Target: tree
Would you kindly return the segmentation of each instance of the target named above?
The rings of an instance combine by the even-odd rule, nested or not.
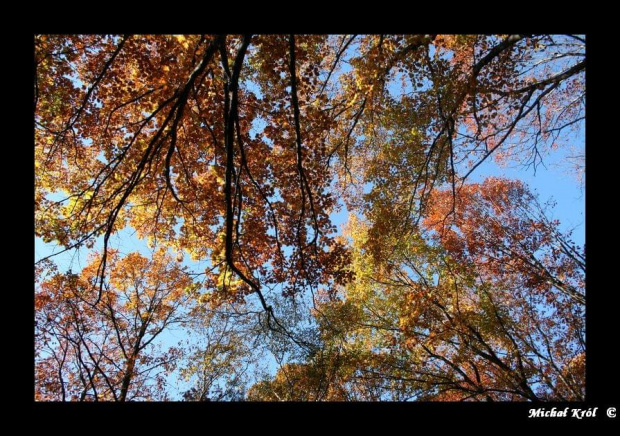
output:
[[[98,258],[94,258],[80,274],[55,274],[41,284],[35,296],[36,318],[36,400],[120,401],[133,400],[161,400],[166,398],[164,387],[166,373],[171,373],[183,351],[179,348],[172,346],[162,350],[156,340],[168,328],[183,321],[185,315],[184,309],[194,288],[191,278],[164,251],[157,251],[150,260],[135,252],[123,257],[113,252],[109,255],[109,278],[104,285],[106,291],[98,305],[93,304],[98,296],[92,285],[97,279]]]
[[[434,239],[444,247],[455,260],[472,263],[485,272],[485,279],[500,278],[510,275],[520,278],[520,282],[515,285],[545,293],[554,288],[581,305],[585,305],[585,252],[570,241],[570,234],[561,234],[558,220],[549,221],[542,207],[522,182],[489,177],[483,184],[470,184],[462,188],[454,200],[449,192],[438,192],[432,199],[427,216],[424,220],[424,227],[434,230]]]
[[[583,118],[583,93],[584,41],[578,36],[465,36],[461,37],[377,35],[338,39],[325,36],[165,36],[41,36],[35,40],[36,206],[37,235],[68,248],[93,243],[94,236],[103,235],[101,278],[105,270],[110,234],[130,223],[141,236],[190,252],[197,260],[211,257],[214,267],[210,277],[214,285],[224,277],[235,276],[235,286],[224,281],[226,299],[235,299],[254,292],[264,304],[263,285],[282,284],[288,294],[340,280],[346,257],[344,247],[335,240],[329,214],[337,205],[330,185],[332,178],[331,157],[338,155],[343,169],[348,171],[353,157],[368,169],[357,176],[377,184],[368,200],[374,209],[410,216],[417,200],[426,199],[436,182],[456,181],[455,165],[467,158],[477,165],[510,141],[517,141],[510,151],[529,150],[548,137],[553,139]],[[406,91],[396,101],[388,90],[392,81],[403,79]],[[336,82],[328,80],[346,59],[354,69],[339,75]],[[50,200],[48,192],[67,192],[65,202]],[[347,55],[346,47],[356,44],[358,55]],[[388,191],[410,198],[390,200]],[[382,219],[370,212],[371,219],[381,226]],[[393,147],[392,159],[384,154]],[[402,172],[417,174],[413,180]]]
[[[313,400],[312,393],[323,387],[328,392],[341,392],[333,399],[382,400],[439,400],[534,401],[545,400],[582,401],[585,397],[585,327],[582,297],[584,283],[575,246],[565,254],[557,225],[533,213],[541,211],[535,198],[522,183],[490,178],[482,184],[472,185],[457,199],[454,220],[447,222],[441,208],[450,203],[451,191],[439,192],[431,201],[431,212],[423,225],[433,236],[418,233],[382,241],[390,250],[376,251],[377,241],[369,236],[370,225],[353,219],[349,232],[353,240],[353,269],[357,278],[343,290],[339,299],[325,300],[316,314],[322,333],[324,358],[280,370],[272,381],[257,384],[250,392],[258,399]],[[515,252],[504,253],[501,247],[514,247]]]
[[[259,369],[261,333],[261,328],[253,324],[253,313],[247,311],[247,307],[237,307],[240,305],[223,305],[214,310],[207,305],[198,305],[192,309],[187,332],[195,337],[192,345],[188,347],[185,361],[180,374],[192,385],[182,394],[185,401],[234,401],[244,399],[247,386],[253,378],[255,372]]]
[[[60,273],[52,280],[58,289],[76,289],[69,300],[56,290],[36,313],[51,305],[65,314],[73,304],[90,317],[105,313],[116,288],[107,279],[117,262],[110,238],[130,227],[154,249],[190,256],[194,277],[203,276],[190,300],[200,309],[188,313],[195,327],[231,346],[219,379],[210,364],[216,349],[208,339],[194,351],[193,371],[214,372],[198,380],[189,398],[211,398],[224,380],[237,380],[222,398],[229,398],[244,385],[231,367],[252,361],[247,335],[266,337],[274,352],[287,356],[281,367],[305,375],[308,361],[321,366],[321,380],[331,374],[333,391],[320,390],[313,398],[339,398],[343,391],[351,398],[380,398],[392,389],[389,383],[369,380],[360,391],[351,390],[351,379],[361,366],[388,369],[375,352],[350,354],[346,364],[337,357],[347,342],[318,314],[308,322],[310,313],[335,298],[341,288],[353,286],[355,249],[337,231],[330,218],[344,205],[363,220],[367,242],[363,253],[375,262],[392,260],[393,245],[404,235],[424,235],[415,250],[440,250],[449,265],[461,258],[469,269],[458,273],[515,290],[518,285],[560,302],[547,301],[566,323],[581,317],[582,309],[571,315],[566,297],[583,306],[583,256],[553,222],[547,222],[517,185],[498,187],[471,185],[469,177],[489,158],[535,168],[555,149],[568,150],[585,117],[585,38],[576,35],[36,35],[34,91],[35,149],[35,235],[68,251],[97,249],[100,254],[88,267],[88,279]],[[81,393],[98,399],[103,361],[96,359],[82,368]],[[52,375],[75,350],[66,342],[46,364]],[[101,348],[110,326],[97,320],[97,344]],[[111,380],[105,398],[126,398]],[[249,314],[234,321],[222,315],[231,308]],[[63,376],[45,376],[49,386],[64,387]],[[497,221],[491,231],[479,226],[489,215]],[[440,276],[450,277],[448,267],[435,265]],[[506,208],[515,197],[524,210]],[[491,296],[498,307],[510,304]],[[400,391],[401,398],[421,393]],[[497,200],[502,214],[491,211]],[[522,304],[516,293],[511,304]],[[493,195],[509,195],[508,202]],[[37,261],[41,268],[50,256]]]
[[[494,156],[498,162],[514,162],[525,167],[537,167],[553,148],[570,147],[576,129],[585,118],[585,41],[575,36],[512,35],[504,36],[461,35],[455,36],[428,35],[376,35],[361,37],[357,55],[350,60],[353,67],[345,76],[338,98],[348,103],[349,123],[342,119],[334,140],[342,159],[341,184],[349,190],[345,199],[350,210],[360,209],[372,224],[374,234],[411,232],[426,213],[426,203],[436,189],[450,186],[453,197],[482,163]]]

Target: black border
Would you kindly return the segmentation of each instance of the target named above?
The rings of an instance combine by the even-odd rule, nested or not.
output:
[[[601,47],[606,36],[587,31],[587,50],[586,191],[587,312],[586,317],[587,352],[586,383],[586,402],[580,403],[399,403],[334,403],[312,404],[290,403],[168,403],[88,404],[36,403],[33,399],[34,388],[33,327],[34,295],[27,279],[26,289],[13,285],[22,281],[10,270],[4,292],[18,294],[26,313],[20,317],[18,338],[25,332],[26,338],[18,339],[18,350],[25,346],[25,351],[17,353],[9,344],[5,350],[5,362],[13,367],[12,355],[25,356],[16,374],[11,369],[4,374],[8,378],[19,377],[20,383],[6,383],[5,398],[12,399],[15,393],[31,404],[28,415],[42,418],[35,421],[45,426],[62,421],[70,415],[75,418],[96,417],[104,429],[112,424],[106,416],[114,420],[125,418],[139,425],[145,424],[144,419],[181,428],[185,426],[207,429],[237,425],[244,423],[257,430],[278,428],[295,433],[295,424],[305,426],[310,431],[332,428],[330,422],[337,426],[374,425],[386,430],[395,422],[409,433],[424,431],[419,423],[436,424],[438,430],[451,423],[463,426],[463,430],[487,427],[488,420],[499,420],[502,424],[523,423],[537,425],[567,423],[571,425],[597,421],[610,423],[615,421],[606,417],[606,408],[618,406],[618,361],[614,355],[618,345],[617,306],[618,284],[608,272],[618,270],[608,261],[616,258],[609,236],[616,233],[617,221],[612,208],[617,204],[617,172],[610,167],[615,161],[610,156],[611,150],[617,149],[617,121],[610,118],[617,110],[604,104],[612,99],[611,89],[616,89],[617,71],[610,63],[616,51]],[[20,174],[32,176],[31,183],[9,183],[9,191],[24,189],[29,193],[11,195],[27,204],[19,210],[29,210],[30,195],[34,190],[34,150],[10,134],[13,114],[5,114],[6,148],[27,154],[18,161],[26,166]],[[528,418],[529,410],[535,407],[555,408],[598,408],[597,417],[589,419]],[[44,26],[18,39],[21,45],[17,58],[25,56],[24,70],[16,79],[33,95],[32,80],[34,72],[29,66],[32,59],[34,34],[52,32]],[[25,107],[23,116],[28,134],[34,145],[33,108],[22,91],[15,99]],[[14,224],[11,205],[4,210],[9,234]],[[349,33],[350,24],[339,30],[333,29],[313,33]],[[4,246],[21,259],[20,245]],[[13,178],[13,164],[8,161],[4,171]],[[293,429],[286,422],[297,416],[304,417],[303,421],[293,421]],[[17,226],[27,226],[28,218],[17,220]],[[227,424],[223,417],[227,415],[236,417]],[[409,31],[416,27],[414,23],[405,26]],[[20,62],[11,58],[5,65]],[[11,328],[5,335],[14,337]],[[34,212],[30,219],[34,230]],[[14,308],[5,306],[10,315]],[[30,273],[34,279],[34,271],[30,265]],[[82,28],[72,33],[85,32]],[[495,427],[499,432],[507,429]],[[10,108],[15,101],[9,101]]]

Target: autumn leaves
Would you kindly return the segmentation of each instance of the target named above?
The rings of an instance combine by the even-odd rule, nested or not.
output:
[[[188,364],[234,378],[238,395],[242,384],[256,384],[250,398],[293,399],[289,386],[301,383],[314,394],[303,399],[575,399],[584,394],[579,372],[583,350],[584,256],[543,212],[525,185],[515,181],[492,179],[480,184],[468,184],[468,175],[492,155],[536,165],[544,155],[568,142],[568,132],[583,119],[583,39],[577,36],[307,35],[48,35],[35,37],[35,235],[66,250],[93,248],[100,251],[80,274],[52,273],[37,286],[37,314],[56,312],[38,323],[41,399],[152,399],[160,376],[137,376],[144,359],[167,359],[141,345],[178,313],[197,319],[198,307],[220,313],[201,326],[242,350],[252,350],[247,341],[265,334],[274,347],[299,361],[281,360],[281,372],[273,380],[241,379],[235,368],[261,360],[241,351],[223,363]],[[120,258],[110,245],[110,237],[128,226],[158,254],[150,260],[135,254]],[[347,235],[338,235],[330,215],[345,203],[351,213]],[[172,261],[165,252],[189,254],[187,264]],[[201,399],[218,383],[202,379]],[[133,272],[133,283],[114,278],[124,270]],[[224,316],[223,308],[246,313],[243,317]]]

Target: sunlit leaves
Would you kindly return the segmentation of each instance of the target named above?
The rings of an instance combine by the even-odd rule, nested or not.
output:
[[[195,286],[188,275],[164,251],[157,251],[150,260],[135,252],[121,258],[116,252],[109,255],[109,278],[106,282],[106,292],[98,305],[94,305],[97,295],[93,286],[97,276],[98,258],[93,258],[80,274],[69,273],[63,274],[55,273],[40,284],[35,295],[37,352],[36,368],[37,388],[35,398],[39,400],[153,400],[165,398],[165,392],[161,391],[164,375],[171,372],[181,354],[181,349],[170,347],[162,350],[154,341],[164,329],[180,322],[189,302],[191,293],[183,292]]]
[[[56,343],[42,342],[51,354],[40,362],[40,398],[49,399],[53,392],[71,399],[119,399],[118,386],[134,368],[120,369],[96,356],[116,356],[146,324],[145,334],[156,331],[180,305],[191,300],[201,310],[248,309],[258,327],[228,328],[229,317],[202,313],[204,330],[224,339],[195,349],[185,375],[197,383],[187,394],[187,399],[234,398],[244,395],[238,362],[252,362],[250,340],[268,332],[277,347],[305,362],[282,361],[274,380],[254,386],[250,398],[322,400],[363,399],[574,399],[582,396],[584,276],[584,256],[520,182],[495,179],[479,184],[469,184],[470,173],[490,158],[534,168],[555,150],[564,149],[584,120],[585,41],[578,35],[35,35],[35,235],[66,250],[97,248],[100,252],[80,274],[45,273],[48,261],[38,264],[37,326],[52,323]],[[112,237],[128,227],[155,252],[151,260],[134,253],[122,256],[110,247]],[[346,236],[340,236],[331,219],[345,204],[351,213]],[[87,341],[99,348],[89,364],[75,363]],[[55,380],[49,373],[69,360],[78,365]],[[225,389],[206,373],[220,374],[233,386]],[[134,358],[133,366],[155,358],[153,353]],[[124,318],[111,323],[113,311]],[[579,143],[570,155],[579,158]]]
[[[256,384],[251,393],[256,399],[281,400],[314,400],[302,395],[345,391],[347,399],[408,399],[444,401],[483,400],[506,400],[513,401],[550,399],[579,400],[584,398],[584,320],[581,302],[567,294],[565,283],[583,283],[577,260],[565,252],[553,267],[548,263],[555,244],[566,244],[555,223],[546,220],[534,197],[522,183],[490,178],[483,184],[469,186],[458,194],[454,216],[447,217],[451,199],[450,191],[439,193],[432,199],[428,217],[419,233],[394,237],[382,234],[383,244],[377,244],[368,223],[355,218],[351,219],[348,234],[353,240],[353,258],[351,266],[355,279],[342,290],[338,299],[325,301],[316,312],[324,343],[320,358],[295,367],[282,367],[273,380]],[[330,377],[311,377],[322,368]],[[290,373],[293,385],[284,382]],[[574,292],[584,292],[577,284]]]

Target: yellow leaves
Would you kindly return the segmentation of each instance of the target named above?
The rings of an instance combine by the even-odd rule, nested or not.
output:
[[[88,205],[90,198],[91,200],[94,194],[93,190],[89,189],[82,194],[78,196],[71,196],[67,205],[63,209],[63,216],[69,217],[75,214],[81,214],[84,210],[88,208]],[[89,211],[87,218],[92,214]]]
[[[188,49],[189,47],[189,42],[185,36],[183,35],[176,35],[174,36],[178,43],[179,42],[183,47],[183,48]]]
[[[218,49],[190,89],[185,87],[213,40],[211,35],[199,44],[197,36],[177,35],[132,36],[102,78],[90,101],[77,113],[86,91],[67,79],[73,73],[91,85],[115,50],[114,40],[58,35],[36,44],[38,96],[36,138],[36,231],[48,240],[75,241],[87,231],[106,223],[112,211],[119,224],[128,217],[140,238],[149,238],[149,247],[165,243],[169,254],[157,253],[153,258],[110,256],[108,270],[110,293],[131,304],[119,310],[145,317],[145,303],[160,295],[162,303],[154,313],[156,318],[184,299],[206,303],[227,301],[250,290],[227,266],[224,251],[227,224],[233,223],[233,260],[249,277],[259,277],[268,301],[279,285],[308,285],[325,292],[324,301],[343,299],[323,311],[341,330],[324,322],[321,333],[346,350],[368,355],[385,348],[385,332],[402,328],[419,339],[429,325],[436,327],[444,321],[434,302],[442,305],[451,316],[460,307],[466,321],[486,325],[468,313],[493,309],[463,295],[480,286],[465,257],[480,247],[482,237],[472,237],[465,247],[456,235],[439,249],[428,245],[412,223],[420,211],[440,224],[451,207],[451,193],[428,200],[418,198],[448,181],[450,175],[445,126],[447,114],[458,122],[471,117],[473,101],[480,117],[491,108],[501,116],[503,104],[483,96],[493,89],[513,90],[528,84],[527,77],[500,87],[495,79],[512,78],[509,69],[522,70],[511,50],[503,52],[481,69],[473,85],[470,62],[480,59],[496,44],[497,38],[450,36],[445,37],[376,35],[351,37],[332,38],[333,48],[316,35],[297,39],[302,168],[298,169],[291,102],[287,36],[265,35],[254,37],[241,69],[234,129],[233,153],[227,148],[224,83],[226,67],[233,68],[241,36],[228,35],[224,44],[230,62],[225,66]],[[364,218],[351,215],[345,239],[332,238],[329,216],[341,198]],[[56,207],[46,200],[46,194],[66,188],[70,194],[101,180],[94,198],[91,190]],[[204,294],[182,271],[186,256],[203,261],[199,268],[206,273]],[[457,162],[482,150],[457,134],[453,144]],[[170,167],[172,183],[182,201],[174,200],[165,179],[165,167]],[[226,168],[233,178],[232,196],[224,194]],[[488,196],[510,205],[513,197],[490,191]],[[488,129],[472,120],[472,130],[490,138]],[[487,38],[489,45],[471,53],[467,47]],[[350,270],[356,278],[350,282],[336,280]],[[318,234],[316,251],[306,243]],[[52,56],[70,47],[75,54]],[[334,173],[342,174],[339,186],[332,182]],[[403,93],[394,92],[399,80],[403,80]],[[114,209],[120,198],[127,200],[120,210]],[[330,74],[341,47],[343,56]],[[105,170],[106,163],[116,167],[110,174]],[[484,231],[496,228],[485,221]],[[123,296],[136,291],[141,298]],[[501,267],[519,266],[505,261]],[[451,259],[440,250],[451,250]],[[465,225],[460,233],[472,233]],[[321,88],[329,74],[329,85]]]
[[[183,288],[183,291],[188,295],[193,295],[197,293],[201,287],[202,286],[198,283],[191,283],[191,284]]]
[[[216,304],[217,306],[217,298],[214,298],[214,295],[205,293],[198,296],[197,300],[196,300],[198,304],[208,306],[206,305],[212,304]]]
[[[243,280],[237,278],[230,268],[225,267],[220,273],[216,283],[218,290],[233,294],[237,292],[244,284]]]

